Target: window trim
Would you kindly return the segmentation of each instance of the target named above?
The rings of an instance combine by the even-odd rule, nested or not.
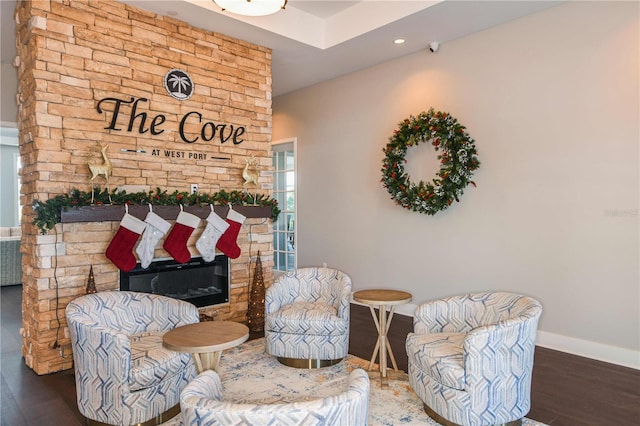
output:
[[[297,137],[289,138],[272,141],[272,152],[278,152],[277,146],[291,144],[293,148],[294,166],[294,204],[294,223],[295,225],[293,233],[294,237],[295,245],[293,253],[294,257],[294,268],[297,268],[298,262],[298,250],[300,242],[298,236],[298,200],[297,187],[298,169],[297,146]],[[276,256],[275,244],[273,248],[274,252],[274,274],[276,278],[286,272],[276,269],[275,270],[276,262],[275,256]],[[273,181],[273,194],[275,197],[275,178]],[[274,228],[273,233],[275,237],[276,232]],[[284,214],[284,209],[282,209],[282,214]]]

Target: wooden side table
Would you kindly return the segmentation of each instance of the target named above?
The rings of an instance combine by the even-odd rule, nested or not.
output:
[[[381,387],[385,386],[387,379],[387,355],[388,355],[396,372],[399,371],[390,345],[387,336],[388,331],[394,314],[395,306],[408,303],[412,300],[412,295],[405,291],[386,289],[373,289],[358,291],[353,294],[353,299],[358,302],[368,305],[370,309],[376,327],[379,334],[369,366],[369,371],[372,371],[373,365],[379,352],[379,367],[381,383]],[[388,316],[386,310],[388,305],[390,308]],[[375,306],[378,310],[378,314],[376,317]]]
[[[163,345],[168,349],[192,354],[198,374],[207,369],[216,370],[223,350],[234,347],[246,341],[249,336],[249,330],[246,325],[231,321],[206,321],[178,327],[164,334],[163,339]]]

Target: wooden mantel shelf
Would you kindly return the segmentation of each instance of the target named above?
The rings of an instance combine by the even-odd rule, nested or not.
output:
[[[61,212],[61,223],[84,222],[120,221],[125,213],[125,205],[98,205],[69,208],[69,210]],[[234,205],[233,209],[248,218],[271,218],[271,207],[267,206],[258,206]],[[180,212],[180,206],[168,206],[158,205],[152,207],[152,211],[161,217],[166,220],[175,220]],[[195,215],[202,219],[206,219],[211,211],[210,206],[183,206],[184,211]],[[142,220],[144,220],[149,210],[149,206],[135,205],[131,205],[127,208],[130,214]],[[214,211],[223,218],[226,218],[229,208],[228,206],[218,205],[214,205]]]

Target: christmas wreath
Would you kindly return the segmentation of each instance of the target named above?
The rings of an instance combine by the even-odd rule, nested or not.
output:
[[[432,107],[427,113],[423,112],[416,117],[411,116],[400,123],[384,149],[385,157],[383,161],[381,181],[397,204],[410,210],[431,215],[448,208],[454,201],[458,201],[465,188],[470,182],[475,188],[476,184],[471,179],[473,172],[481,165],[476,156],[477,151],[473,140],[458,121],[447,112],[434,111]],[[421,181],[417,183],[412,182],[404,167],[406,153],[408,148],[423,142],[431,143],[436,151],[440,152],[438,156],[441,166],[435,177],[429,182]]]

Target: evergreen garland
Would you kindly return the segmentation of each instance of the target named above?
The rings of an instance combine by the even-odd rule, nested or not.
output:
[[[176,191],[169,193],[158,188],[154,191],[133,193],[114,190],[110,192],[106,189],[94,194],[94,202],[91,204],[92,196],[91,192],[86,192],[74,189],[68,194],[59,195],[46,201],[34,200],[33,207],[36,216],[32,223],[38,226],[42,234],[45,234],[61,221],[61,211],[67,211],[71,207],[78,207],[96,205],[167,205],[200,206],[212,204],[217,205],[253,205],[271,208],[271,219],[276,220],[280,212],[277,201],[269,196],[259,194],[255,195],[240,191],[233,191],[229,192],[222,190],[213,194],[180,192]]]
[[[412,116],[400,123],[384,149],[385,157],[383,161],[381,181],[397,204],[410,210],[431,215],[446,209],[455,201],[459,201],[459,197],[468,184],[477,185],[471,180],[472,172],[478,168],[480,163],[476,156],[477,151],[473,140],[458,121],[448,113],[436,111],[431,108],[427,113],[423,112],[416,117]],[[404,167],[407,148],[424,142],[430,142],[436,151],[441,153],[436,157],[440,160],[441,167],[434,178],[429,182],[420,181],[416,184],[412,182]]]

